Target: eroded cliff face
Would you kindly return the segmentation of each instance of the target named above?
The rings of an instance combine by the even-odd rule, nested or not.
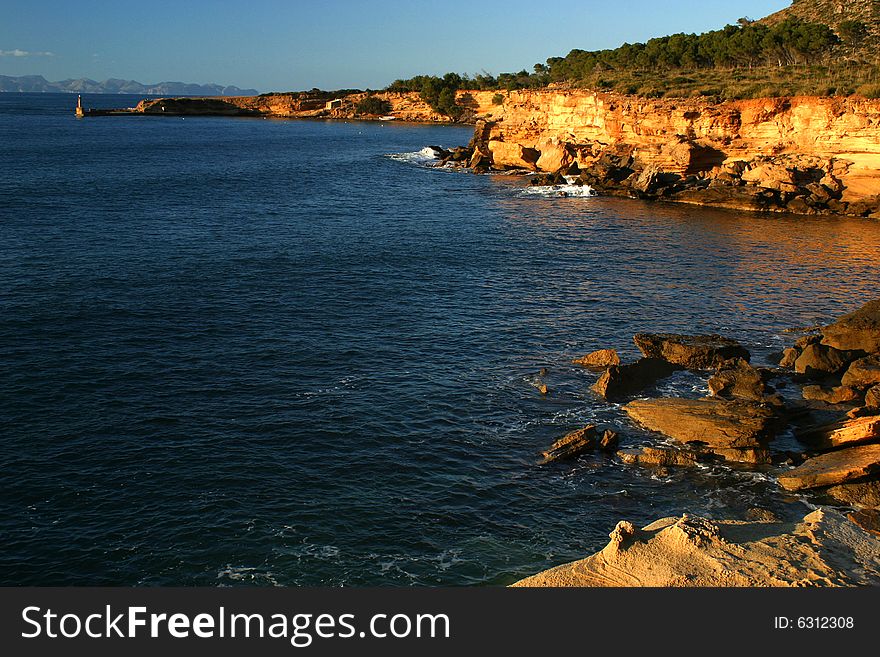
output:
[[[839,182],[844,203],[880,194],[880,101],[855,98],[828,98],[806,97],[747,100],[716,104],[697,99],[655,100],[576,90],[533,90],[507,93],[501,106],[485,102],[488,92],[472,93],[487,122],[477,125],[486,149],[500,152],[505,167],[515,165],[506,159],[513,143],[540,154],[534,163],[524,162],[520,165],[550,172],[574,162],[587,167],[609,152],[630,152],[635,170],[655,167],[661,171],[684,175],[718,173],[738,161],[751,165],[762,159],[763,170],[753,175],[756,182],[773,175],[786,176],[782,171],[771,171],[773,163],[779,168],[816,167]],[[785,187],[786,180],[775,180],[771,188]]]

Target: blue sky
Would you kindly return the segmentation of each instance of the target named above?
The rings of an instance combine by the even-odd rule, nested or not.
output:
[[[570,0],[566,2],[531,0],[356,1],[352,0],[149,0],[145,2],[86,0],[0,0],[0,75],[40,74],[51,80],[85,77],[102,80],[112,76],[148,83],[170,80],[186,82],[232,84],[262,91],[319,88],[380,88],[395,79],[422,73],[466,73],[516,71],[576,49],[600,49],[676,32],[700,32],[734,22],[741,16],[758,18],[790,5],[790,0],[703,1],[685,0]]]

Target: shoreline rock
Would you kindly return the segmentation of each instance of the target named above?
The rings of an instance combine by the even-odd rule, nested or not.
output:
[[[804,516],[800,522],[720,521],[688,516],[661,519],[639,530],[627,522],[620,522],[611,534],[609,543],[600,551],[584,559],[561,565],[517,581],[513,587],[717,587],[859,586],[880,584],[880,541],[854,521],[832,509],[819,509]]]

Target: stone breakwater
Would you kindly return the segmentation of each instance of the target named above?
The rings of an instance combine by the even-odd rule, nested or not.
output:
[[[618,524],[606,549],[584,560],[552,569],[519,583],[528,586],[668,586],[843,585],[880,583],[880,303],[878,299],[826,326],[812,329],[777,356],[778,366],[753,366],[748,350],[738,342],[718,335],[638,334],[633,339],[643,356],[633,363],[622,363],[614,349],[602,349],[572,361],[597,373],[593,391],[607,400],[624,403],[620,426],[602,428],[590,424],[566,434],[543,452],[543,463],[561,462],[591,451],[602,451],[630,466],[659,469],[694,467],[702,463],[725,462],[775,475],[783,495],[797,494],[813,504],[845,508],[843,512],[827,509],[806,515],[799,524],[787,524],[759,509],[749,521],[716,521],[685,517],[661,520],[640,530],[626,521]],[[650,396],[657,382],[683,369],[705,376],[710,396],[698,399]],[[654,437],[653,444],[617,449],[637,426]],[[798,448],[775,448],[775,440],[783,431],[793,436]]]
[[[515,169],[542,173],[536,184],[562,183],[563,177],[592,187],[601,193],[757,211],[784,211],[805,214],[842,214],[880,218],[880,101],[856,98],[796,97],[715,103],[700,99],[647,99],[579,90],[546,90],[515,91],[494,99],[501,104],[487,106],[482,92],[475,94],[477,115],[471,164],[476,170]]]

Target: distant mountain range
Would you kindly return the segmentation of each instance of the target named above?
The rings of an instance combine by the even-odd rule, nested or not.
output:
[[[197,84],[177,82],[162,82],[155,84],[143,84],[132,80],[110,79],[100,82],[85,78],[64,80],[57,82],[47,81],[43,76],[35,75],[17,77],[0,75],[0,92],[55,93],[125,94],[146,95],[203,96],[220,96],[257,95],[258,91],[254,89],[241,89],[235,86],[225,86],[214,84]]]

